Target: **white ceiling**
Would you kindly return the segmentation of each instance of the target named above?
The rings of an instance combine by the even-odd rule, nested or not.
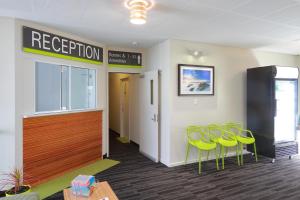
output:
[[[170,38],[241,47],[251,48],[295,54],[300,54],[300,0],[155,0],[155,7],[148,14],[148,20],[145,25],[139,26],[130,24],[128,18],[129,14],[127,9],[123,5],[123,0],[0,0],[0,16],[10,16],[35,21],[44,24],[94,40],[111,45],[130,47],[134,41],[138,42],[139,47],[147,48],[163,40]]]

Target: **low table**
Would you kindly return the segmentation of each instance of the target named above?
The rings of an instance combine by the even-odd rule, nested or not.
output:
[[[107,181],[103,182],[96,183],[95,188],[92,194],[88,197],[77,197],[74,195],[72,193],[71,189],[64,189],[64,200],[100,200],[101,198],[108,197],[109,199],[110,200],[118,200],[118,198],[115,194],[110,186]]]

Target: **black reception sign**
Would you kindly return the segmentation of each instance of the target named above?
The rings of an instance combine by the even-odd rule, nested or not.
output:
[[[64,37],[43,31],[28,27],[23,26],[23,51],[26,52],[65,59],[73,60],[83,62],[94,64],[101,64],[103,61],[103,48],[92,45],[75,40]]]

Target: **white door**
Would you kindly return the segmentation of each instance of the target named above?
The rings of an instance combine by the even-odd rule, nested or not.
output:
[[[145,72],[144,77],[140,79],[140,109],[142,115],[141,119],[140,138],[140,152],[155,162],[159,162],[159,83],[158,70],[155,71]]]
[[[130,142],[129,125],[129,88],[128,83],[129,85],[129,79],[127,78],[123,79],[121,79],[120,102],[120,124],[121,125],[120,128],[120,136],[128,138]]]

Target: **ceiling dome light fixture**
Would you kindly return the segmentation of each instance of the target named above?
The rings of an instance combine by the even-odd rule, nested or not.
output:
[[[129,9],[130,11],[130,22],[133,24],[141,25],[146,23],[147,14],[147,10],[151,9],[152,8],[154,4],[153,1],[149,0],[126,0],[125,3],[125,7]]]

